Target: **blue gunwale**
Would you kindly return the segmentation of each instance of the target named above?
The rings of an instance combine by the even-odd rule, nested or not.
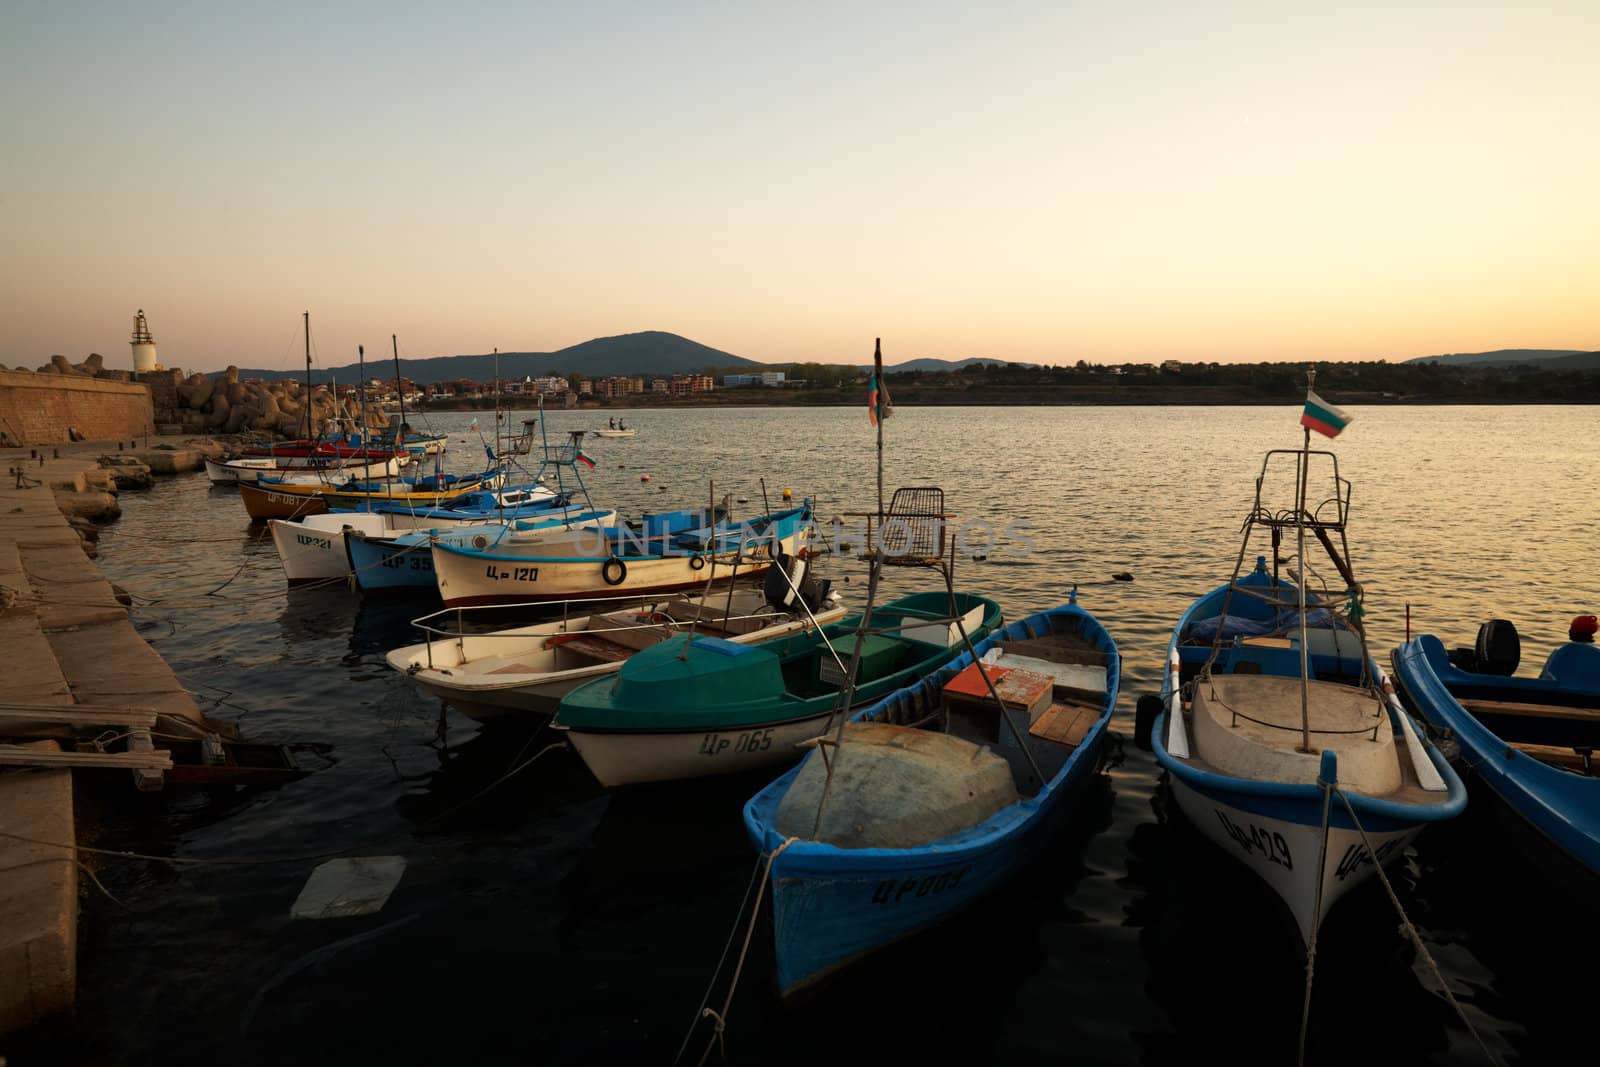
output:
[[[464,546],[436,545],[437,549],[454,555],[501,563],[562,563],[585,564],[603,563],[614,556],[627,562],[685,558],[697,556],[719,556],[731,553],[739,546],[718,543],[726,541],[726,537],[714,537],[712,548],[683,548],[678,550],[643,554],[626,550],[633,542],[633,531],[624,531],[616,527],[597,527],[578,532],[591,537],[604,536],[606,541],[621,544],[625,550],[620,554],[609,552],[577,556],[545,556],[515,555],[471,548]],[[795,508],[754,519],[728,528],[730,535],[741,525],[769,535],[775,527],[779,538],[786,540],[801,530],[811,519],[811,510],[808,504]]]

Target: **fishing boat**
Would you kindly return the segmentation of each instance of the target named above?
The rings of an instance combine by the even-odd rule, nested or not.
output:
[[[467,633],[462,613],[481,609],[448,609],[414,621],[429,640],[390,651],[386,658],[391,667],[408,675],[415,684],[474,719],[486,723],[529,714],[554,715],[563,696],[582,684],[614,674],[637,652],[686,635],[709,635],[740,644],[755,644],[783,638],[842,619],[847,612],[823,586],[798,606],[769,583],[766,589],[732,587],[700,595],[638,598],[619,608],[614,601],[579,601],[561,605],[561,619],[491,632]]]
[[[431,547],[436,544],[487,549],[492,545],[515,545],[517,552],[536,552],[551,536],[567,531],[613,526],[619,519],[615,510],[590,510],[574,507],[524,512],[522,517],[472,525],[415,530],[384,536],[353,525],[342,528],[342,542],[348,569],[357,588],[364,592],[422,589],[434,593],[439,588],[433,569]]]
[[[542,540],[536,550],[520,551],[512,541],[478,548],[434,543],[431,548],[440,594],[447,607],[564,601],[602,595],[627,596],[663,593],[698,587],[706,581],[708,566],[724,576],[757,574],[770,566],[775,554],[797,556],[805,545],[814,517],[809,501],[800,506],[745,521],[709,524],[702,512],[695,527],[683,530],[672,520],[689,512],[648,518],[641,529],[617,526],[574,531],[564,537]]]
[[[368,482],[358,481],[304,485],[263,478],[254,485],[240,484],[240,496],[252,521],[263,521],[274,518],[293,519],[337,509],[359,510],[382,502],[414,510],[438,507],[493,482],[500,474],[492,472],[467,475],[440,475],[386,482]]]
[[[1462,782],[1385,685],[1387,676],[1369,653],[1361,623],[1364,593],[1351,571],[1346,528],[1351,491],[1332,452],[1310,450],[1310,427],[1333,410],[1308,390],[1305,446],[1298,450],[1272,450],[1264,459],[1232,579],[1192,603],[1174,627],[1151,742],[1178,805],[1193,827],[1264,880],[1285,906],[1308,954],[1326,914],[1346,893],[1375,874],[1374,862],[1393,865],[1424,826],[1458,816],[1467,801]],[[1320,543],[1343,586],[1312,593],[1305,586],[1316,577],[1306,553],[1308,533]],[[1253,536],[1270,533],[1274,563],[1270,573],[1263,555],[1249,574],[1240,576]],[[1280,575],[1277,554],[1285,533],[1291,534],[1299,574],[1291,581]],[[1320,504],[1306,504],[1313,477],[1330,493]],[[1288,507],[1268,505],[1279,488],[1289,494]]]
[[[1592,643],[1594,617],[1575,620],[1575,640],[1552,649],[1536,678],[1514,675],[1521,658],[1520,639],[1509,620],[1492,620],[1481,626],[1475,648],[1452,655],[1438,638],[1428,633],[1404,642],[1392,655],[1396,682],[1406,704],[1460,746],[1461,756],[1476,781],[1544,845],[1529,854],[1555,857],[1554,869],[1600,874],[1600,731],[1600,647]],[[1587,619],[1589,642],[1576,624]],[[1580,879],[1592,887],[1592,876]]]
[[[291,457],[278,458],[262,457],[250,458],[242,457],[228,461],[204,460],[207,477],[213,485],[255,484],[261,477],[276,478],[307,472],[335,472],[334,476],[361,479],[385,478],[399,474],[406,457],[389,452],[372,451],[342,456],[332,455],[302,463],[283,462]]]
[[[341,579],[352,573],[343,534],[347,529],[363,536],[380,539],[417,532],[435,534],[450,530],[488,527],[491,535],[510,525],[522,530],[559,528],[581,515],[583,509],[569,508],[567,499],[543,490],[542,495],[508,506],[494,507],[495,493],[484,491],[453,501],[456,507],[411,509],[398,505],[371,506],[365,509],[332,511],[303,517],[297,520],[271,519],[267,523],[287,579],[292,585]],[[427,584],[432,587],[431,565],[428,569]]]
[[[594,436],[604,438],[630,438],[637,435],[637,431],[629,429],[601,429],[593,431]]]
[[[855,707],[876,700],[948,663],[962,647],[961,627],[980,638],[1001,623],[1001,607],[992,600],[972,594],[954,594],[954,605],[944,590],[906,595],[872,612],[873,631],[859,634],[861,614],[808,632],[753,647],[706,635],[645,649],[627,660],[616,675],[580,686],[563,698],[552,726],[563,731],[601,784],[608,787],[739,772],[793,761],[803,753],[795,746],[815,736]],[[854,687],[842,708],[841,699],[851,678],[847,661],[859,658]]]
[[[1014,876],[1044,845],[1047,831],[1071,805],[1071,797],[1098,767],[1118,692],[1119,655],[1106,628],[1076,603],[1076,590],[1064,604],[997,629],[951,661],[857,712],[832,740],[756,794],[743,808],[746,830],[756,849],[769,856],[778,987],[786,997],[870,954],[936,923]]]

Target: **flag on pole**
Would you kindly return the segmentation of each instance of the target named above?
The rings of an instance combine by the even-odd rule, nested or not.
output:
[[[581,462],[585,464],[592,469],[596,466],[595,462],[580,451],[576,453],[575,457],[576,461]]]
[[[1353,416],[1320,398],[1316,393],[1308,388],[1301,424],[1330,438],[1335,437],[1353,420]]]
[[[884,419],[893,414],[893,407],[887,390],[886,383],[881,383],[878,377],[874,374],[869,380],[869,423],[874,426],[878,425],[880,419]]]

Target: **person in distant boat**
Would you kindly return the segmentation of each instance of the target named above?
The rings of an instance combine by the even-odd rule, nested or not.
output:
[[[1574,618],[1569,626],[1569,641],[1588,644],[1594,644],[1597,630],[1600,630],[1600,620],[1594,615],[1582,615]]]
[[[617,427],[617,422],[615,417],[609,418],[609,429],[615,430]]]
[[[626,430],[625,422],[620,420],[616,423],[616,428],[619,430]]]

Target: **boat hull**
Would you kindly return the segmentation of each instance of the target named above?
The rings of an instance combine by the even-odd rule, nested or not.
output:
[[[597,780],[607,788],[738,773],[791,763],[802,753],[796,746],[819,735],[833,716],[824,714],[803,718],[729,729],[671,733],[566,731],[566,735]],[[565,730],[558,718],[554,725]]]
[[[382,516],[361,513],[329,513],[307,517],[299,522],[279,519],[268,520],[268,526],[287,580],[291,584],[326,583],[345,578],[350,572],[344,549],[343,531],[352,528],[375,534],[382,533]]]
[[[241,499],[249,516],[252,521],[262,522],[272,519],[291,520],[328,512],[328,504],[323,496],[281,491],[258,484],[240,483],[239,487]]]
[[[216,485],[255,484],[261,476],[273,477],[316,471],[338,471],[338,477],[379,478],[397,475],[401,468],[401,461],[397,458],[367,463],[345,463],[341,461],[291,463],[265,458],[247,459],[219,462],[208,458],[205,462],[206,473],[211,483]]]
[[[1033,858],[1101,762],[1106,732],[1117,699],[1119,666],[1114,643],[1089,613],[1071,605],[1010,624],[975,643],[979,656],[997,642],[1035,636],[1051,627],[1050,618],[1088,621],[1107,655],[1107,687],[1096,721],[1037,795],[1012,803],[976,825],[916,848],[839,848],[821,842],[784,838],[775,826],[778,807],[804,767],[793,768],[749,800],[743,815],[753,845],[772,856],[771,879],[778,986],[785,997],[806,989],[861,958],[934,925],[981,898],[1018,873]],[[964,653],[933,674],[858,712],[853,719],[886,721],[922,714],[945,684],[971,663],[971,653]]]
[[[1464,707],[1445,682],[1492,693],[1502,699],[1537,703],[1569,701],[1576,706],[1600,707],[1600,683],[1565,689],[1535,679],[1466,675],[1449,665],[1444,646],[1432,635],[1424,635],[1402,645],[1393,655],[1395,678],[1406,703],[1435,727],[1445,731],[1459,744],[1463,760],[1479,783],[1493,794],[1547,846],[1593,876],[1600,876],[1600,777],[1587,777],[1552,767],[1520,752]]]
[[[1338,899],[1375,874],[1361,832],[1350,825],[1337,799],[1339,821],[1330,825],[1326,855],[1317,866],[1322,845],[1321,806],[1310,804],[1276,806],[1269,803],[1245,803],[1220,791],[1204,791],[1175,776],[1169,780],[1173,795],[1190,824],[1223,851],[1241,862],[1269,886],[1288,911],[1304,947]],[[1376,830],[1369,819],[1362,819],[1367,841],[1385,867],[1403,858],[1406,846],[1422,831],[1421,823]],[[1321,885],[1321,908],[1317,906],[1318,881]]]
[[[617,575],[610,556],[582,556],[555,558],[505,556],[498,558],[482,553],[451,552],[434,547],[433,565],[440,593],[447,607],[545,602],[615,594],[618,598],[700,588],[712,577],[750,576],[762,573],[772,565],[766,553],[754,559],[748,553],[735,569],[731,553],[712,559],[702,555],[672,555],[623,558],[622,579],[613,583],[606,577]],[[784,553],[792,556],[803,542],[803,530],[781,539]]]

